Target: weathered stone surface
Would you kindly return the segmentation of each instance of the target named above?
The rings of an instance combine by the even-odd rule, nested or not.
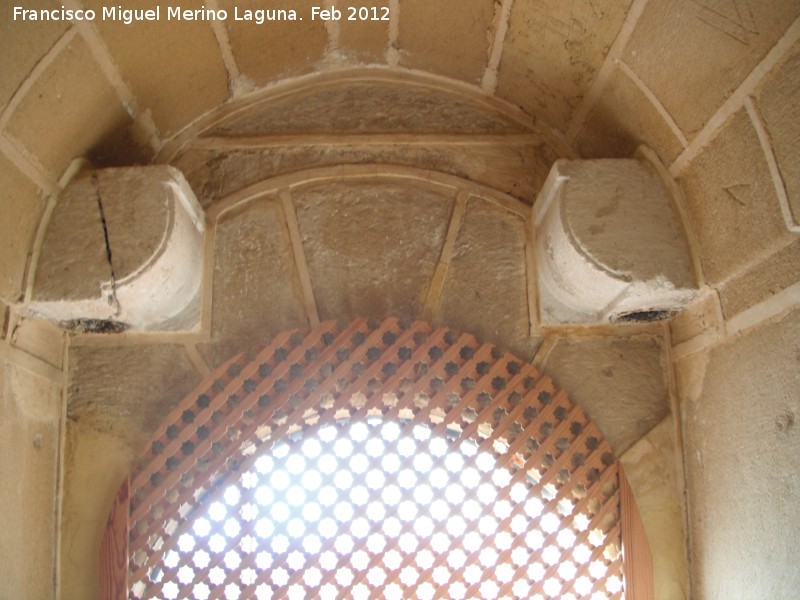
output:
[[[219,7],[228,11],[229,19],[225,22],[235,60],[242,75],[258,87],[279,79],[312,71],[315,63],[324,57],[327,44],[327,34],[323,20],[312,20],[309,3],[299,0],[287,0],[280,3],[267,5],[259,0],[219,0]],[[234,11],[237,7],[242,16],[246,10],[295,10],[302,21],[266,21],[260,26],[254,21],[234,21]]]
[[[530,359],[541,340],[529,337],[529,322],[526,269],[525,264],[525,226],[521,218],[480,198],[472,197],[468,200],[464,221],[458,234],[444,284],[440,306],[435,316],[437,322],[476,335],[481,341],[494,343],[524,359]]]
[[[182,170],[191,184],[203,206],[210,206],[214,201],[249,185],[275,176],[302,170],[311,165],[318,167],[345,164],[386,164],[429,169],[461,177],[493,188],[531,204],[540,188],[555,157],[546,145],[511,145],[499,144],[458,147],[390,144],[361,147],[356,145],[291,147],[254,150],[215,151],[211,150],[189,150],[176,159],[174,164]]]
[[[198,2],[188,6],[161,0],[150,1],[138,8],[160,7],[161,20],[153,22],[138,22],[129,26],[117,21],[98,19],[94,22],[120,70],[144,110],[149,110],[162,136],[172,134],[205,112],[225,101],[229,97],[228,78],[216,39],[208,21],[167,20],[167,8],[196,9],[202,7]],[[102,14],[103,6],[111,6],[105,0],[87,0],[85,4]]]
[[[800,4],[783,0],[704,2],[689,0],[657,0],[649,2],[627,46],[624,59],[655,94],[690,139],[697,133],[731,93],[767,53],[800,12]]]
[[[343,85],[327,85],[319,89],[292,94],[285,98],[272,101],[242,117],[234,117],[211,130],[208,135],[248,135],[278,133],[309,132],[394,133],[412,132],[479,133],[502,133],[526,131],[525,127],[500,112],[476,106],[453,94],[414,84],[401,85],[360,81]]]
[[[123,346],[79,346],[71,348],[69,363],[69,381],[67,415],[70,421],[91,427],[104,434],[116,436],[136,454],[163,418],[200,379],[180,345],[152,345],[138,344]]]
[[[65,343],[65,334],[57,327],[43,320],[22,319],[15,320],[10,336],[11,345],[46,362],[60,371],[63,367]]]
[[[679,491],[682,474],[676,468],[676,460],[680,452],[675,447],[673,416],[666,418],[620,457],[627,478],[633,491],[637,507],[646,531],[653,558],[654,600],[686,600],[689,596],[689,582],[683,516]]]
[[[676,287],[694,287],[689,251],[678,217],[673,208],[669,193],[656,172],[649,164],[636,160],[590,160],[564,163],[563,172],[569,179],[564,188],[563,215],[571,233],[586,252],[599,264],[618,274],[626,274],[632,278],[645,281],[663,276]]]
[[[372,64],[376,63],[385,64],[389,40],[389,21],[380,20],[374,21],[348,20],[351,15],[349,8],[355,8],[357,12],[362,6],[369,11],[365,13],[362,8],[361,13],[367,14],[371,17],[376,16],[381,20],[384,15],[384,9],[388,8],[389,4],[388,0],[348,0],[336,5],[342,12],[342,19],[339,23],[339,49],[348,59],[363,63]]]
[[[615,0],[601,4],[588,0],[576,0],[569,3],[569,10],[558,0],[546,0],[538,2],[514,2],[498,75],[498,96],[520,105],[529,113],[546,118],[555,127],[566,130],[572,115],[587,92],[611,45],[619,33],[631,0]]]
[[[25,95],[8,124],[8,131],[18,138],[43,164],[59,177],[73,158],[81,157],[102,141],[108,134],[128,125],[131,121],[116,92],[105,77],[86,44],[80,36],[76,36],[44,71]]]
[[[4,157],[0,155],[0,207],[2,207],[2,218],[0,218],[0,296],[8,302],[17,301],[22,291],[22,284],[28,256],[42,212],[44,203],[36,186],[25,177]]]
[[[440,253],[452,206],[452,197],[447,193],[424,187],[389,181],[334,183],[292,192],[306,258],[321,320],[339,318],[348,319],[357,316],[383,317],[387,316],[410,317],[418,315],[422,297],[426,290]]]
[[[399,34],[400,64],[412,68],[425,70],[473,83],[479,83],[487,60],[492,20],[496,3],[491,0],[480,0],[466,4],[458,0],[439,0],[432,2],[425,0],[403,0],[400,4],[400,29]]]
[[[669,395],[667,387],[666,356],[662,341],[658,339],[601,337],[565,337],[558,341],[546,361],[543,370],[553,378],[557,386],[565,390],[573,401],[583,407],[587,414],[597,425],[616,453],[620,455],[638,441],[669,414]]]
[[[43,240],[40,258],[37,264],[33,298],[40,301],[78,300],[99,297],[102,283],[112,280],[111,268],[108,259],[102,220],[96,196],[90,193],[67,193],[60,196],[49,220],[46,236]],[[90,178],[87,184],[91,190],[93,186]]]
[[[755,265],[750,269],[728,281],[719,290],[720,299],[725,317],[730,318],[742,311],[758,303],[766,300],[775,294],[792,285],[800,280],[800,240],[797,240]]]
[[[797,516],[800,512],[800,427],[797,421],[800,410],[800,310],[795,310],[782,319],[734,338],[703,356],[693,357],[679,363],[679,385],[683,396],[690,517],[693,590],[697,598],[792,598],[800,587],[796,556],[800,531]]]
[[[773,145],[773,149],[787,193],[794,223],[800,225],[800,160],[800,104],[797,100],[800,95],[800,44],[796,44],[794,50],[783,65],[777,68],[758,96],[759,104]]]
[[[216,227],[212,311],[212,338],[216,344],[204,351],[208,360],[215,366],[239,351],[250,346],[266,344],[275,333],[306,325],[306,316],[303,312],[299,280],[297,275],[287,226],[279,201],[273,197],[252,202],[222,218]]]
[[[757,256],[771,254],[787,243],[791,236],[785,226],[769,172],[757,135],[744,111],[740,111],[729,122],[721,133],[692,163],[679,180],[685,192],[686,206],[695,235],[699,242],[705,278],[709,283],[716,284],[736,274]]]
[[[578,148],[583,157],[590,158],[632,157],[637,147],[643,143],[653,149],[666,165],[676,158],[683,148],[682,144],[649,100],[632,80],[622,70],[616,69],[586,120],[577,141]]]
[[[102,538],[106,530],[108,517],[120,485],[129,472],[138,453],[115,432],[97,430],[91,423],[68,421],[66,431],[64,470],[64,489],[62,505],[60,572],[60,598],[76,598],[87,599],[98,598],[99,561]]]
[[[11,3],[3,6],[3,14],[0,20],[0,54],[3,58],[3,75],[0,79],[0,110],[2,110],[35,65],[50,49],[69,26],[69,22],[53,21],[28,21],[14,20]],[[53,0],[45,0],[35,6],[37,8],[52,9],[60,6]],[[17,4],[23,8],[33,8],[28,6]]]
[[[7,361],[5,343],[0,348],[0,459],[0,503],[4,516],[0,536],[3,558],[0,562],[0,578],[3,582],[3,597],[27,600],[55,598],[54,580],[55,566],[56,491],[59,466],[59,425],[61,414],[61,388],[49,380]]]
[[[721,325],[717,297],[713,292],[706,291],[671,320],[669,324],[671,333],[671,339],[673,347],[702,335],[706,332],[718,330]]]

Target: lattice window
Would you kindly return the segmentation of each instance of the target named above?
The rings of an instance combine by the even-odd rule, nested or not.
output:
[[[122,594],[110,597],[149,598],[393,598],[621,598],[623,594],[618,465],[599,432],[580,409],[529,365],[465,334],[390,319],[380,323],[358,319],[345,328],[329,322],[308,333],[285,333],[255,356],[233,358],[185,400],[157,432],[130,479],[130,502],[122,505],[130,523]]]

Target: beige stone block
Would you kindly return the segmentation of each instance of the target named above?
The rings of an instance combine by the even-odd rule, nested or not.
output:
[[[138,454],[117,433],[98,429],[91,423],[68,419],[66,433],[64,472],[64,496],[62,506],[60,573],[60,598],[90,599],[99,598],[100,562],[100,549],[109,514],[120,485],[130,470]]]
[[[252,202],[230,214],[225,215],[217,226],[215,239],[212,314],[212,337],[216,346],[204,350],[208,360],[216,366],[236,353],[251,346],[265,345],[277,332],[306,325],[299,280],[296,270],[288,229],[278,200],[273,197]]]
[[[588,415],[596,424],[617,455],[620,455],[643,437],[669,414],[670,409],[667,385],[667,359],[663,344],[659,339],[600,337],[564,337],[558,341],[545,362],[543,370],[554,379],[556,385],[566,391],[573,402],[582,406]]]
[[[330,146],[281,147],[247,150],[188,150],[173,162],[186,176],[202,205],[207,207],[217,200],[248,185],[283,174],[301,171],[311,165],[316,167],[340,165],[387,164],[435,170],[488,186],[531,204],[544,181],[554,158],[551,149],[544,144],[512,145],[499,142],[495,144],[452,147],[447,145],[392,144],[361,146],[354,144]]]
[[[799,281],[800,281],[800,240],[797,240],[729,281],[719,289],[719,295],[725,317],[729,319],[746,309],[768,299],[772,296]]]
[[[370,182],[325,184],[321,186],[294,192],[292,197],[295,207],[311,281],[321,319],[349,319],[359,316],[382,318],[387,316],[418,317],[423,297],[439,257],[452,207],[452,195],[426,187],[379,180]]]
[[[56,495],[59,447],[59,424],[61,413],[61,388],[49,380],[4,360],[0,369],[0,479],[0,502],[4,517],[0,533],[0,546],[3,550],[3,558],[0,562],[0,574],[3,597],[25,600],[55,599],[54,579],[55,571],[55,539]]]
[[[672,417],[667,417],[624,454],[621,459],[625,474],[631,486],[653,556],[654,600],[686,600],[689,596],[688,568],[681,502],[682,473],[677,472],[676,460],[679,455],[674,437],[674,423]]]
[[[626,48],[624,59],[661,101],[690,140],[695,135],[779,39],[800,12],[800,3],[782,0],[744,0],[716,2],[685,0],[653,0],[648,3]]]
[[[800,572],[796,567],[797,541],[800,537],[800,433],[798,422],[800,411],[800,370],[798,366],[798,340],[800,336],[800,310],[795,310],[783,318],[730,339],[728,343],[715,347],[708,355],[682,361],[678,374],[682,387],[688,492],[694,596],[700,598],[793,598],[800,587]]]
[[[529,320],[525,252],[525,225],[523,219],[481,198],[471,197],[468,201],[463,223],[456,239],[452,257],[445,278],[440,306],[436,314],[436,322],[473,334],[482,341],[497,344],[504,350],[513,352],[525,361],[531,358],[541,340],[529,336]]]
[[[577,0],[567,3],[557,0],[545,0],[538,2],[514,2],[498,75],[497,95],[519,105],[529,113],[546,118],[555,127],[566,130],[572,115],[586,94],[610,47],[618,35],[631,0],[614,0],[600,4],[589,0]]]
[[[800,83],[800,44],[797,44],[785,63],[775,70],[758,95],[759,104],[771,141],[782,179],[785,186],[794,223],[800,226],[800,149]]]
[[[3,73],[0,79],[0,110],[3,109],[40,59],[44,56],[68,28],[71,23],[59,21],[30,21],[14,20],[12,3],[6,3],[3,8],[3,15],[0,21],[0,54],[3,58]],[[35,8],[50,9],[59,8],[58,4],[52,0],[45,0],[36,4]],[[18,2],[17,6],[24,8],[34,8]]]
[[[729,121],[720,134],[691,164],[679,180],[685,192],[686,207],[694,233],[699,242],[705,278],[710,284],[717,284],[735,275],[759,255],[767,256],[786,244],[791,236],[785,226],[769,171],[756,133],[746,113],[742,110]]]
[[[21,101],[8,124],[8,131],[22,142],[26,149],[32,153],[58,178],[74,158],[82,157],[103,141],[109,134],[130,123],[130,119],[117,94],[94,59],[88,46],[81,37],[76,36],[44,71]]]
[[[710,332],[718,332],[721,326],[719,315],[718,301],[716,295],[712,292],[706,292],[684,309],[669,322],[673,347]]]
[[[114,436],[136,455],[165,416],[199,381],[199,377],[188,358],[183,347],[179,345],[138,344],[123,346],[73,346],[70,352],[69,365],[68,416],[70,420]]]
[[[381,19],[386,15],[385,9],[389,8],[389,0],[349,0],[341,4],[335,5],[342,10],[342,19],[339,23],[339,48],[347,57],[359,62],[369,64],[384,64],[389,43],[389,20],[358,20],[358,14],[364,14]],[[350,7],[356,10],[356,20],[347,20],[351,16]],[[359,11],[363,7],[368,11]]]
[[[20,319],[13,327],[10,337],[11,343],[16,347],[48,363],[57,369],[61,370],[63,365],[65,342],[64,332],[48,322],[34,319]]]
[[[137,2],[135,9],[160,8],[160,20],[151,22],[142,21],[129,26],[117,21],[97,19],[95,23],[123,78],[129,85],[143,110],[149,110],[162,136],[171,135],[196,118],[225,101],[229,97],[228,77],[210,21],[167,20],[167,8],[198,9],[201,3],[195,1],[189,6],[163,1],[146,0]],[[102,14],[103,7],[111,4],[102,0],[87,0],[85,4]]]
[[[0,156],[0,296],[10,303],[20,300],[27,261],[43,209],[44,203],[36,186],[12,165],[4,156]]]
[[[268,5],[259,0],[220,0],[219,5],[230,14],[226,23],[234,56],[241,74],[259,87],[279,79],[312,71],[315,64],[324,57],[328,38],[323,20],[311,20],[310,4],[299,0],[292,0]],[[247,10],[294,10],[303,21],[265,21],[261,26],[252,21],[237,21],[233,20],[234,10],[238,7],[240,14]]]
[[[319,89],[302,90],[252,108],[241,116],[235,115],[210,131],[209,135],[247,135],[309,132],[314,133],[430,133],[439,132],[449,134],[526,132],[530,130],[500,110],[469,100],[463,95],[410,82],[406,84],[347,80],[341,84],[328,83]]]
[[[632,157],[639,145],[644,144],[653,149],[665,164],[672,162],[683,149],[683,145],[672,130],[640,88],[621,69],[616,69],[593,108],[590,112],[576,141],[581,155],[586,158]]]
[[[425,0],[403,0],[400,4],[400,23],[398,43],[400,52],[400,64],[406,67],[428,71],[476,84],[480,82],[487,61],[495,2],[487,0],[466,3],[459,0],[439,0],[432,2]]]

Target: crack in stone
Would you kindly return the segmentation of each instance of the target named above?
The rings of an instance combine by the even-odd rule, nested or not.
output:
[[[101,194],[100,193],[97,172],[93,170],[92,175],[92,183],[95,189],[98,207],[102,225],[107,259],[110,268],[111,282],[111,295],[108,302],[114,307],[115,313],[118,315],[120,311],[120,305],[116,293],[116,281],[115,272],[112,259],[112,253],[110,245],[106,219],[105,217]]]

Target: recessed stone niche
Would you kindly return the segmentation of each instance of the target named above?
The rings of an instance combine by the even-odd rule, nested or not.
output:
[[[198,325],[204,247],[205,215],[181,172],[167,165],[82,171],[61,192],[47,227],[35,273],[30,302],[25,305],[25,312],[52,321],[67,329],[82,332],[115,333],[129,329],[145,331],[162,330],[169,331],[193,329]]]
[[[541,324],[581,324],[647,321],[669,318],[697,296],[698,291],[689,248],[669,190],[652,163],[638,159],[560,160],[553,166],[533,209],[540,320]]]

